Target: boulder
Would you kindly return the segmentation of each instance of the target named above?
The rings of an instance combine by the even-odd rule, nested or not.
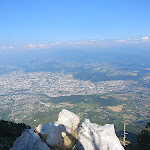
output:
[[[51,146],[55,146],[60,144],[59,143],[63,140],[63,136],[67,134],[65,133],[66,131],[64,125],[61,125],[56,122],[54,123],[47,123],[43,125],[39,125],[36,129],[45,139],[47,143]]]
[[[84,121],[79,128],[78,137],[79,143],[79,150],[113,150],[124,150],[123,146],[121,145],[119,140],[115,133],[114,126],[113,124],[107,124],[103,126],[98,125],[90,122],[89,119],[85,119]]]
[[[107,124],[103,126],[102,126],[92,123],[87,119],[84,120],[81,124],[79,128],[78,127],[80,120],[78,116],[77,116],[73,113],[67,110],[63,109],[59,114],[58,119],[58,121],[53,123],[47,123],[43,125],[39,125],[35,130],[35,131],[32,129],[28,129],[23,132],[21,136],[16,139],[13,146],[10,150],[50,150],[52,146],[57,147],[60,149],[64,149],[67,147],[71,147],[71,146],[75,147],[77,141],[76,141],[75,134],[73,133],[77,133],[77,128],[78,130],[78,146],[77,146],[79,150],[124,150],[124,149],[115,133],[114,125],[112,124]],[[75,142],[72,141],[74,140]]]
[[[47,123],[43,125],[39,125],[36,129],[43,137],[45,137],[46,142],[51,146],[58,146],[66,135],[69,134],[73,133],[78,127],[78,125],[80,121],[79,117],[73,113],[67,110],[63,109],[59,114],[58,119],[58,121],[53,123]]]
[[[78,127],[79,121],[80,123],[80,118],[72,112],[69,111],[65,109],[63,109],[59,114],[57,123],[60,124],[64,125],[66,129],[67,132],[69,133],[73,133]]]
[[[51,150],[49,146],[48,148],[48,145],[42,141],[38,135],[32,130],[34,129],[27,129],[29,130],[25,130],[21,135],[21,136],[17,138],[13,144],[13,147],[9,150]]]

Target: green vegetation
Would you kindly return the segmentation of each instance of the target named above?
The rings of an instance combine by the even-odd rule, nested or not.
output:
[[[48,112],[39,112],[33,113],[29,116],[28,116],[22,121],[27,124],[28,124],[32,127],[39,126],[37,125],[56,121],[59,113],[62,109],[66,109],[73,112],[79,116],[80,116],[81,120],[85,119],[83,118],[88,118],[92,122],[101,125],[108,124],[106,123],[114,124],[116,132],[119,133],[122,129],[123,131],[123,124],[124,120],[128,125],[126,127],[128,133],[130,133],[127,137],[127,138],[133,145],[137,145],[137,139],[136,141],[137,134],[138,134],[143,130],[145,125],[147,121],[147,119],[143,119],[143,116],[140,116],[139,111],[138,113],[137,108],[135,108],[131,105],[132,99],[130,96],[130,100],[125,100],[121,98],[123,97],[124,99],[125,95],[114,94],[108,95],[76,95],[68,96],[54,97],[46,100],[45,103],[50,102],[54,103],[54,107],[46,111]],[[115,106],[119,107],[120,105],[123,106],[123,109],[119,111],[114,111],[108,108],[108,106],[114,107]],[[118,134],[120,138],[121,136],[122,138],[122,134]],[[129,138],[132,137],[134,138]]]
[[[138,136],[138,150],[149,150],[150,148],[150,122],[149,122],[146,127],[147,128],[143,130]]]
[[[56,108],[52,111],[44,112],[40,112],[34,113],[24,119],[23,121],[25,124],[29,124],[33,129],[36,125],[37,127],[39,124],[43,124],[45,123],[57,121],[58,116],[59,112],[63,109],[61,108]]]
[[[115,106],[121,104],[116,98],[110,96],[110,97],[105,98],[101,98],[100,95],[74,95],[70,96],[66,96],[56,97],[51,98],[51,102],[55,103],[59,103],[68,102],[73,104],[82,103],[82,102],[86,103],[97,104],[101,106]]]
[[[13,143],[17,137],[21,135],[21,134],[24,129],[26,129],[31,127],[26,125],[23,123],[19,123],[19,124],[9,121],[0,120],[0,150],[7,150],[11,148],[13,144]]]
[[[103,81],[118,80],[135,80],[140,79],[141,76],[139,74],[136,76],[131,75],[131,73],[127,75],[125,74],[118,75],[119,70],[117,73],[112,70],[115,68],[110,68],[110,71],[108,72],[108,70],[104,71],[105,72],[100,71],[102,72],[98,71],[91,71],[91,68],[89,69],[82,68],[82,69],[77,72],[79,73],[76,73],[73,75],[75,79],[76,78],[80,80],[89,80],[93,82]],[[113,73],[114,73],[113,77],[111,74],[111,76],[107,73]],[[105,68],[107,69],[107,67]]]
[[[37,126],[37,125],[56,121],[59,113],[64,108],[69,110],[80,116],[81,119],[88,118],[91,122],[103,125],[107,123],[111,123],[115,125],[116,132],[122,131],[123,127],[123,121],[127,124],[126,128],[128,133],[127,137],[132,143],[137,144],[137,140],[132,140],[144,129],[146,124],[149,120],[150,109],[150,70],[146,70],[146,68],[150,68],[149,66],[132,64],[120,63],[112,64],[114,63],[92,63],[88,64],[86,63],[56,62],[50,61],[45,64],[39,63],[32,65],[27,65],[25,70],[34,73],[29,75],[21,73],[18,77],[15,78],[9,88],[11,89],[16,82],[15,89],[7,92],[0,96],[2,104],[0,111],[0,119],[12,119],[18,122],[23,122],[33,127]],[[121,87],[115,84],[111,91],[107,89],[107,85],[101,85],[105,87],[104,90],[105,94],[99,95],[71,95],[75,92],[73,89],[70,93],[58,85],[54,86],[56,90],[59,88],[58,94],[57,92],[55,96],[68,95],[72,96],[51,97],[43,93],[51,92],[49,85],[53,87],[53,82],[57,84],[57,75],[47,76],[47,73],[42,73],[42,77],[33,71],[41,72],[39,71],[58,72],[69,73],[74,77],[81,80],[89,80],[94,82],[101,81],[120,80],[132,80],[130,81],[125,81],[129,84],[123,84]],[[1,69],[0,74],[7,73],[14,71],[19,69],[17,68],[5,67],[3,65],[0,69]],[[16,83],[21,79],[21,83],[25,80],[29,81],[34,84],[27,90],[26,81],[23,87],[20,87],[20,82]],[[67,78],[64,83],[65,86],[72,87],[73,85],[67,82],[68,80]],[[5,90],[3,85],[0,85],[1,89]],[[89,94],[83,87],[84,93]],[[6,81],[4,85],[10,85]],[[128,87],[122,90],[122,89],[123,86]],[[108,85],[113,86],[113,82]],[[81,94],[80,91],[76,94]],[[88,85],[90,88],[90,81]],[[135,137],[133,138],[129,139],[130,137]],[[78,87],[80,88],[80,83]],[[120,138],[122,135],[120,133]],[[38,82],[35,81],[38,79]],[[76,82],[78,83],[78,79]],[[134,83],[131,81],[135,81]]]

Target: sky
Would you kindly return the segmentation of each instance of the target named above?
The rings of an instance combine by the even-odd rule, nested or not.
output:
[[[63,43],[73,42],[78,44],[82,43],[86,43],[93,40],[99,41],[104,40],[122,40],[133,41],[141,39],[148,41],[150,36],[150,0],[0,0],[0,48],[3,49],[7,48],[11,49],[13,48],[25,46],[29,48],[53,47],[54,46],[60,45]]]

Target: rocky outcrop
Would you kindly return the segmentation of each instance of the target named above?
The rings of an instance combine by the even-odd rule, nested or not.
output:
[[[47,123],[43,125],[39,125],[36,129],[45,139],[48,144],[52,146],[56,146],[60,144],[59,143],[63,140],[63,136],[66,135],[66,131],[64,126],[57,123]]]
[[[24,131],[21,136],[17,138],[13,145],[13,147],[9,150],[51,150],[49,146],[48,148],[48,145],[42,141],[40,137],[35,133],[33,129],[28,129]]]
[[[87,119],[86,118],[79,128],[78,137],[79,145],[79,149],[82,150],[124,150],[123,146],[121,145],[119,140],[115,133],[114,126],[113,124],[107,124],[103,126],[100,126],[96,124],[92,123]]]
[[[46,142],[50,145],[52,146],[56,146],[60,144],[60,143],[67,134],[72,134],[78,127],[78,125],[80,121],[79,117],[73,113],[67,110],[63,109],[59,114],[58,119],[58,121],[53,123],[47,123],[43,125],[39,125],[36,129],[41,135],[42,133],[42,136],[46,138]]]
[[[53,123],[47,123],[43,125],[39,125],[35,130],[29,129],[22,133],[22,134],[14,143],[13,148],[10,149],[13,150],[49,150],[57,146],[61,149],[65,149],[64,144],[62,148],[60,143],[64,143],[69,140],[67,139],[74,140],[75,140],[74,144],[72,144],[72,148],[75,149],[76,140],[75,136],[74,131],[77,131],[77,127],[78,129],[78,142],[77,149],[82,150],[124,150],[124,149],[120,143],[120,142],[115,133],[114,127],[115,126],[111,124],[107,124],[103,126],[100,126],[96,124],[92,123],[87,119],[84,120],[81,124],[79,128],[78,127],[79,124],[80,120],[78,116],[71,112],[67,110],[63,109],[59,114],[58,121]]]
[[[78,127],[79,121],[80,123],[80,118],[72,112],[69,111],[65,109],[63,109],[59,114],[57,123],[61,125],[61,124],[65,126],[67,132],[69,133],[73,133],[75,129],[79,128]]]

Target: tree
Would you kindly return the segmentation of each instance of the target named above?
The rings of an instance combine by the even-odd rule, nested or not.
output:
[[[143,130],[138,136],[138,150],[149,150],[150,148],[150,122],[149,122],[146,127],[147,128]]]

